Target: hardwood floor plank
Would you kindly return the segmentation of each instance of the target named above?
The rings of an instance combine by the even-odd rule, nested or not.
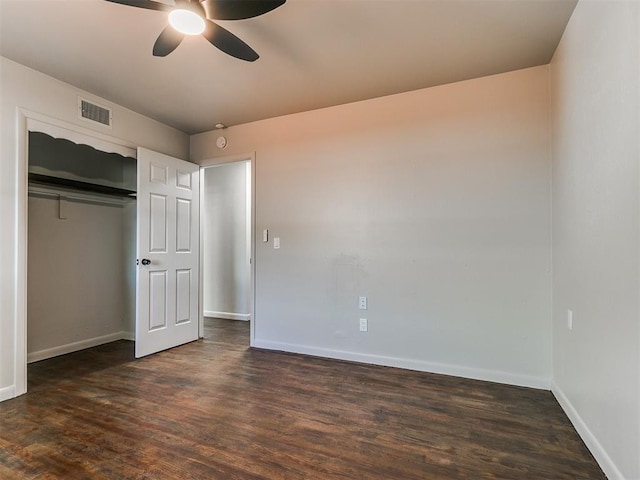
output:
[[[248,322],[206,319],[206,339],[135,361],[132,342],[120,341],[29,365],[29,394],[0,404],[0,479],[222,479],[226,480],[323,479],[411,480],[416,479],[605,479],[603,474],[550,392],[384,367],[373,366],[248,348]]]

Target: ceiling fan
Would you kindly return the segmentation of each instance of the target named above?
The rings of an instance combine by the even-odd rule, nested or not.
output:
[[[266,13],[284,4],[287,0],[175,0],[175,6],[151,0],[105,0],[110,2],[135,7],[168,12],[169,25],[161,32],[153,47],[153,56],[164,57],[176,49],[186,35],[202,35],[213,45],[228,55],[250,62],[256,61],[260,57],[252,48],[239,38],[227,30],[213,22],[212,19],[219,20],[236,20],[252,18]]]

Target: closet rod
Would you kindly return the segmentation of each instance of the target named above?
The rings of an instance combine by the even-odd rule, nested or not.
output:
[[[70,189],[75,191],[79,191],[102,194],[128,197],[136,194],[135,190],[89,182],[73,179],[48,175],[30,171],[28,175],[29,183],[37,184],[49,187]]]

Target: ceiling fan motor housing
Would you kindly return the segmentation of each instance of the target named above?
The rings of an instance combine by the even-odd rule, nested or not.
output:
[[[238,20],[251,18],[262,15],[283,5],[287,0],[177,0],[176,6],[172,6],[152,0],[105,0],[110,2],[145,9],[169,12],[169,24],[159,35],[153,47],[153,56],[164,57],[177,48],[182,41],[185,35],[196,35],[201,34],[213,45],[228,55],[250,62],[256,61],[260,57],[249,45],[229,31],[213,22],[212,19],[219,20]]]

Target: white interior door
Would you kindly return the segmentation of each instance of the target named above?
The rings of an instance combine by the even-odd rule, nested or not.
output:
[[[199,252],[199,166],[194,164],[145,149],[138,148],[137,226],[137,250],[138,266],[137,276],[136,357],[140,357],[196,340],[198,336]]]

